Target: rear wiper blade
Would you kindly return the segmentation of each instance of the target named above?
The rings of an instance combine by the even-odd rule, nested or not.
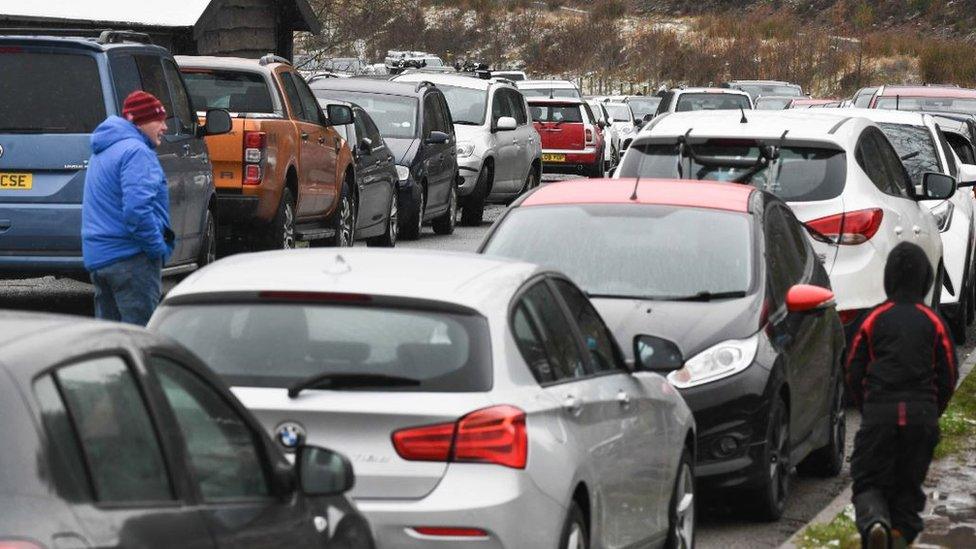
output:
[[[720,299],[727,299],[744,297],[748,294],[744,291],[737,291],[715,292],[703,291],[692,295],[682,296],[677,296],[666,298],[661,298],[662,300],[675,301],[701,301],[705,302]]]
[[[921,151],[913,151],[902,156],[899,158],[903,161],[913,158],[919,155]]]
[[[357,373],[324,373],[311,376],[292,385],[288,389],[288,396],[293,399],[303,390],[315,388],[335,389],[359,387],[384,387],[407,386],[420,386],[420,380],[404,377],[379,374]]]

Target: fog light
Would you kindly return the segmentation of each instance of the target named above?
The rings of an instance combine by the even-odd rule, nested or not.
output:
[[[730,436],[722,436],[714,445],[713,453],[718,457],[726,457],[731,455],[739,449],[740,444],[737,438]]]

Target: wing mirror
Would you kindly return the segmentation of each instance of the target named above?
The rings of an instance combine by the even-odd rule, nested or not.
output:
[[[957,186],[955,178],[948,175],[935,172],[927,172],[923,175],[922,184],[922,193],[921,200],[943,200],[948,199],[955,193]]]
[[[669,372],[683,367],[683,357],[681,351],[674,342],[659,337],[647,335],[636,335],[634,339],[634,371]]]
[[[959,164],[957,187],[967,187],[976,185],[976,165],[970,164]]]
[[[498,119],[495,124],[495,131],[509,131],[517,129],[517,122],[514,117],[503,116]]]
[[[450,138],[448,134],[440,131],[431,131],[427,138],[426,137],[425,143],[430,144],[443,144],[448,142]]]
[[[327,116],[331,125],[335,126],[340,125],[345,125],[353,123],[354,119],[353,113],[351,108],[345,105],[340,105],[332,104],[327,106]]]
[[[355,480],[352,464],[344,455],[324,448],[308,445],[304,445],[297,448],[296,465],[300,488],[304,494],[311,496],[332,496],[341,494],[346,492],[354,486]]]
[[[214,135],[222,135],[230,132],[232,128],[232,121],[230,115],[227,110],[221,109],[211,109],[206,112],[206,119],[205,123],[202,127],[198,126],[197,133],[197,137],[202,137]]]
[[[364,137],[360,141],[358,146],[359,150],[362,154],[367,155],[371,154],[373,150],[373,143],[371,139]]]
[[[836,306],[834,293],[830,290],[822,287],[803,284],[799,284],[790,288],[787,294],[786,301],[788,312],[795,313],[812,312],[823,311]]]

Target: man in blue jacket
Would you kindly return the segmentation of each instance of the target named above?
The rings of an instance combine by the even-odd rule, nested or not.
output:
[[[145,326],[160,300],[162,266],[172,253],[175,236],[170,226],[167,180],[154,149],[159,145],[166,128],[166,110],[157,97],[142,91],[135,91],[124,100],[122,117],[112,115],[96,128],[91,139],[93,154],[89,162],[82,205],[82,249],[84,263],[95,289],[95,317]]]

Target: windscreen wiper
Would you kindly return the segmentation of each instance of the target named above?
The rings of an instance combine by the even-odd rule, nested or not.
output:
[[[363,373],[337,373],[333,372],[314,375],[304,379],[288,387],[288,396],[293,399],[303,390],[315,388],[336,389],[362,387],[382,387],[415,386],[420,385],[420,380],[405,377]]]
[[[692,295],[682,296],[674,296],[661,300],[674,301],[684,301],[682,302],[697,301],[707,302],[713,300],[739,298],[744,297],[747,295],[746,291],[732,291],[718,292],[702,291]]]

